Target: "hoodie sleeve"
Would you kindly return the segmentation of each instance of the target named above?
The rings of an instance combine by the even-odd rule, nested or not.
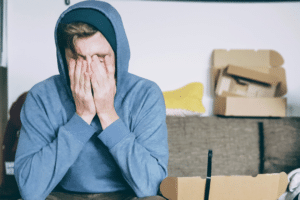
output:
[[[109,149],[120,168],[124,178],[134,191],[138,197],[152,196],[157,195],[161,181],[167,177],[167,169],[169,153],[168,148],[168,142],[166,120],[166,110],[163,95],[160,89],[156,86],[146,95],[146,99],[142,102],[140,102],[141,106],[139,111],[132,125],[131,131],[120,118],[105,129],[98,137]]]
[[[39,96],[29,92],[21,112],[21,117],[22,125],[15,161],[15,176],[21,194],[24,200],[40,200],[46,198],[61,180],[69,168],[75,161],[85,144],[95,132],[94,128],[85,123],[76,113],[66,124],[54,128],[51,118],[51,113],[47,112],[47,105],[44,104]],[[56,108],[51,108],[53,112]]]

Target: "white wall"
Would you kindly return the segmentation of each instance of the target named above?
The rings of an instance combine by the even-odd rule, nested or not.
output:
[[[131,49],[131,59],[129,68],[130,72],[157,82],[163,91],[172,90],[194,81],[202,82],[204,86],[204,93],[203,102],[207,111],[204,116],[212,115],[212,97],[209,71],[210,69],[212,49],[273,49],[279,52],[285,60],[284,67],[286,71],[288,90],[287,96],[288,102],[288,116],[300,116],[300,94],[299,90],[300,60],[300,3],[223,3],[136,1],[108,1],[121,13]],[[8,53],[9,107],[20,94],[29,89],[36,83],[58,73],[56,62],[56,55],[54,41],[54,26],[61,12],[67,8],[62,0],[43,1],[37,0],[14,0],[8,2]],[[79,1],[71,0],[72,5]]]

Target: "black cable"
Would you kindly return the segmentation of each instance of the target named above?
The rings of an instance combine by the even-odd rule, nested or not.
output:
[[[258,122],[259,138],[259,148],[260,158],[259,173],[262,174],[264,173],[264,129],[263,122]]]
[[[211,179],[211,174],[212,162],[212,158],[213,154],[212,150],[209,150],[208,152],[208,156],[207,171],[207,175],[205,189],[205,195],[204,200],[208,200],[209,198],[210,187]]]

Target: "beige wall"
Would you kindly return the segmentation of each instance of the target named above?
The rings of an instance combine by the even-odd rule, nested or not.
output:
[[[176,89],[193,81],[203,82],[204,86],[204,92],[203,103],[207,111],[204,116],[212,115],[212,109],[213,95],[211,91],[210,77],[209,73],[212,53],[213,49],[273,49],[279,52],[285,60],[284,66],[287,76],[288,93],[286,96],[288,100],[288,116],[300,116],[299,94],[300,54],[300,2],[286,3],[217,3],[161,1],[108,1],[119,11],[122,17],[131,48],[131,59],[129,68],[130,72],[154,81],[160,86],[163,91]],[[8,69],[9,91],[9,107],[20,94],[29,89],[36,83],[58,73],[56,62],[56,55],[54,43],[54,26],[61,12],[67,8],[63,0],[42,1],[38,0],[14,0],[8,2]],[[72,5],[80,0],[71,0]]]

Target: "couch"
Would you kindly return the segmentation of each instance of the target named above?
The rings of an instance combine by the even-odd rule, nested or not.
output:
[[[287,173],[296,168],[300,168],[300,117],[284,118],[244,118],[224,117],[210,116],[212,117],[189,116],[183,117],[167,116],[166,120],[168,129],[169,151],[169,164],[168,168],[169,176],[178,177],[186,177],[197,176],[206,177],[208,148],[213,150],[212,167],[212,176],[223,175],[246,175],[255,176],[262,173],[277,173],[283,171]],[[88,194],[85,198],[88,199]]]

